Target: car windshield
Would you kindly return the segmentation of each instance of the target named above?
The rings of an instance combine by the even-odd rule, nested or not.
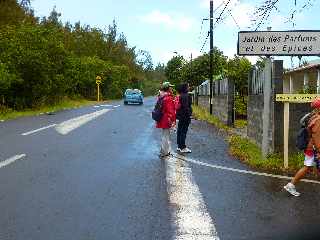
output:
[[[133,94],[140,94],[141,93],[140,90],[128,90],[124,93],[126,94],[130,94],[128,95]]]

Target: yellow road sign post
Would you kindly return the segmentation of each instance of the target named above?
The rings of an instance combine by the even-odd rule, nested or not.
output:
[[[97,100],[99,103],[100,99],[100,91],[101,77],[99,76],[96,77],[97,91]]]
[[[306,103],[311,102],[316,98],[320,97],[320,95],[318,94],[276,94],[276,101],[279,102],[283,102],[284,104],[284,155],[284,167],[288,169],[289,162],[288,164],[288,159],[289,151],[288,153],[289,133],[289,115],[290,111],[289,104],[292,103]]]

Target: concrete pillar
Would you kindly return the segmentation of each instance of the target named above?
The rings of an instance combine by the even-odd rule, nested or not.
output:
[[[317,94],[319,94],[320,92],[320,69],[317,69]]]
[[[271,111],[273,112],[272,129],[273,134],[272,135],[272,148],[273,152],[282,152],[283,150],[283,137],[284,131],[281,129],[283,129],[284,121],[283,117],[284,105],[282,102],[276,102],[275,99],[275,95],[283,93],[283,61],[281,60],[275,60],[273,63],[272,73],[273,91],[273,101]]]
[[[271,103],[272,97],[271,99],[272,83],[272,63],[270,58],[267,58],[265,63],[264,76],[264,98],[263,121],[263,126],[262,147],[262,153],[263,157],[265,157],[269,154],[270,150],[270,135],[269,135],[271,123],[270,125],[270,116],[271,110],[270,112]]]
[[[235,93],[234,88],[235,90],[234,82],[232,80],[228,79],[227,82],[227,100],[228,110],[227,125],[233,127],[234,127],[235,114],[234,109],[234,97]]]
[[[303,86],[304,90],[307,90],[309,86],[309,77],[307,72],[304,72],[304,88]]]
[[[289,81],[289,93],[292,94],[294,90],[293,89],[293,78],[291,74],[290,74],[289,78],[290,76]]]

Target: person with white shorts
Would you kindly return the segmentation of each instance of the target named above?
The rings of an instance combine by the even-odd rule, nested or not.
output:
[[[308,121],[307,128],[308,133],[309,137],[309,142],[304,152],[305,157],[304,161],[304,165],[295,175],[293,179],[289,183],[284,186],[284,189],[294,196],[300,196],[300,193],[296,191],[295,185],[309,172],[312,172],[314,166],[319,167],[316,163],[320,156],[319,152],[320,148],[320,98],[316,98],[311,104],[313,110],[311,114],[310,120]],[[318,173],[319,175],[319,168]]]

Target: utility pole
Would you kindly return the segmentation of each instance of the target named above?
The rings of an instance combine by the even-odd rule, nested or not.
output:
[[[192,68],[192,54],[191,52],[190,61],[190,75],[192,79],[192,71],[193,73]],[[190,80],[192,80],[191,78]]]
[[[214,113],[213,112],[212,100],[213,96],[213,0],[210,0],[210,56],[210,65],[209,69],[210,85],[210,114]]]

